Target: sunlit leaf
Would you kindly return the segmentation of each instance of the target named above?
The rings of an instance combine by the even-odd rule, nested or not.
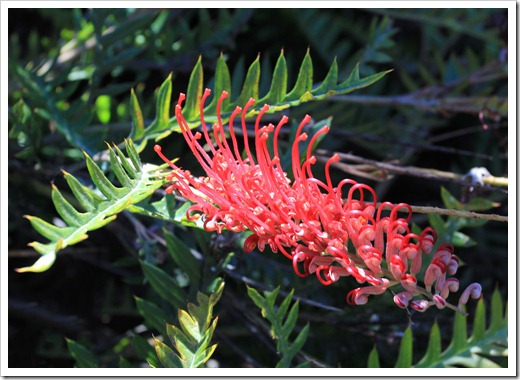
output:
[[[120,212],[150,196],[154,191],[162,185],[163,180],[153,173],[153,167],[143,167],[130,139],[126,143],[126,150],[132,164],[128,163],[119,149],[109,147],[112,168],[123,183],[124,187],[118,187],[112,184],[100,168],[89,155],[85,153],[87,168],[94,185],[103,195],[97,194],[80,183],[74,176],[64,171],[64,175],[73,194],[80,205],[84,208],[85,212],[78,211],[63,195],[56,186],[52,185],[52,199],[58,213],[67,225],[66,227],[57,227],[34,216],[26,216],[34,228],[50,241],[49,243],[34,242],[29,244],[37,251],[44,256],[38,260],[36,265],[18,269],[19,272],[40,272],[48,269],[54,261],[59,250],[84,240],[88,237],[87,232],[100,228],[113,221]]]

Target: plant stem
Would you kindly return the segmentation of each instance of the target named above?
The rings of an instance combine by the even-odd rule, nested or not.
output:
[[[465,218],[487,220],[491,221],[508,222],[508,217],[494,214],[487,214],[477,213],[470,211],[448,209],[426,206],[411,206],[412,212],[419,213],[431,214],[435,214]],[[408,212],[407,208],[403,207],[402,210],[404,212]],[[388,206],[384,208],[391,209]]]

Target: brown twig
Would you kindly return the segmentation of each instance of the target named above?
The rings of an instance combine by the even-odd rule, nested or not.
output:
[[[361,164],[368,164],[373,166],[375,171],[377,169],[392,173],[417,177],[427,179],[446,181],[456,183],[464,186],[468,186],[508,194],[507,190],[500,188],[497,186],[506,187],[508,183],[508,178],[491,176],[483,178],[484,184],[474,184],[464,179],[464,175],[433,169],[428,169],[411,166],[401,166],[389,163],[385,163],[360,157],[352,154],[338,152],[334,152],[343,160],[349,161]],[[331,152],[319,148],[316,152],[318,160],[322,161],[326,160],[331,156]]]
[[[508,222],[508,217],[495,214],[485,214],[462,210],[457,210],[440,208],[428,206],[411,206],[412,212],[419,213],[430,214],[434,214],[458,217],[459,218],[465,218],[485,220],[494,221],[504,222]],[[408,208],[402,207],[399,211],[408,212]],[[385,206],[386,209],[391,209],[391,206]]]

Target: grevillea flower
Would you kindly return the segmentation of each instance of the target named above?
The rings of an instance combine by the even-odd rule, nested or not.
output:
[[[451,244],[443,243],[432,253],[437,237],[433,228],[428,227],[419,234],[412,233],[409,227],[412,211],[410,206],[403,203],[378,202],[375,192],[370,186],[345,178],[334,187],[329,173],[331,164],[340,160],[336,154],[330,157],[325,166],[325,182],[313,176],[312,168],[316,161],[311,149],[318,137],[328,132],[326,125],[311,138],[301,163],[300,143],[308,139],[303,127],[312,120],[307,114],[299,125],[291,148],[293,181],[282,169],[278,147],[279,132],[289,119],[284,115],[276,126],[272,124],[261,126],[261,117],[269,108],[268,104],[262,107],[255,121],[254,157],[246,129],[246,114],[256,100],[250,99],[243,108],[236,106],[229,119],[229,138],[226,137],[221,117],[221,104],[228,94],[223,91],[217,104],[217,121],[210,132],[205,122],[203,108],[211,90],[205,89],[200,107],[201,132],[191,130],[182,114],[182,103],[186,96],[181,93],[174,112],[182,133],[194,156],[206,172],[206,176],[195,177],[187,170],[182,170],[165,157],[157,144],[155,150],[173,169],[167,178],[172,183],[166,190],[167,194],[175,191],[194,204],[187,210],[187,219],[194,220],[202,216],[205,230],[221,233],[224,228],[233,232],[252,231],[244,244],[244,251],[249,252],[256,248],[263,252],[266,245],[290,259],[296,274],[302,278],[314,273],[322,284],[329,285],[344,276],[351,276],[363,286],[350,291],[346,297],[348,304],[365,304],[370,296],[384,293],[391,287],[399,284],[403,290],[394,296],[394,302],[401,308],[411,307],[421,312],[434,305],[439,308],[448,307],[460,312],[470,297],[479,299],[481,292],[480,284],[471,284],[463,293],[456,306],[445,301],[450,293],[459,291],[458,279],[446,276],[455,274],[459,263]],[[240,116],[245,155],[243,159],[233,124]],[[420,275],[423,255],[434,255],[423,275]],[[268,147],[268,139],[272,139],[272,152]],[[398,214],[404,210],[404,217]]]

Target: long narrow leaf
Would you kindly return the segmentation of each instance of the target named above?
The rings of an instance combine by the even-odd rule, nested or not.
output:
[[[400,346],[398,358],[395,367],[398,368],[410,368],[412,365],[413,346],[412,337],[412,333],[411,328],[412,327],[408,326],[403,335]]]

